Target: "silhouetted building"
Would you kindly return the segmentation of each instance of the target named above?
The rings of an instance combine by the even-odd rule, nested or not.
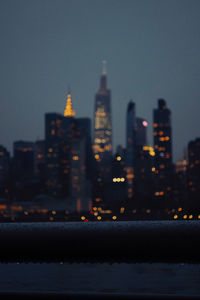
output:
[[[146,120],[142,118],[138,118],[137,116],[136,121],[135,129],[136,135],[136,145],[139,146],[143,146],[147,145],[147,128],[148,124]]]
[[[35,142],[34,149],[34,170],[35,176],[39,181],[43,182],[45,177],[45,141],[43,140],[39,140]]]
[[[177,161],[175,165],[175,172],[173,182],[174,180],[174,205],[175,203],[174,207],[175,207],[187,208],[188,203],[187,202],[188,197],[187,180],[187,170],[188,164],[186,154],[185,152],[183,158]]]
[[[136,130],[135,132],[136,124],[135,107],[135,103],[131,101],[130,101],[127,108],[126,125],[126,167],[125,165],[126,173],[126,178],[127,192],[127,196],[130,200],[133,197],[134,193],[134,176],[135,178],[134,172],[135,155],[136,139]]]
[[[8,195],[8,186],[10,166],[10,155],[6,148],[4,146],[0,145],[0,197],[2,196],[4,197],[7,193]]]
[[[75,200],[82,199],[86,194],[85,190],[89,190],[88,186],[89,184],[87,180],[91,177],[90,160],[92,155],[91,144],[91,123],[89,118],[75,118],[75,112],[72,106],[71,93],[68,93],[65,107],[64,116],[54,113],[50,114],[46,114],[46,182],[48,194],[57,197],[73,197]],[[82,201],[79,206],[82,205]]]
[[[94,158],[92,150],[91,133],[91,120],[88,118],[76,118],[75,121],[77,134],[75,135],[80,136],[81,139],[84,139],[84,144],[85,150],[84,148],[85,154],[85,162],[84,162],[86,169],[86,177],[91,180],[93,175],[93,166]]]
[[[153,206],[154,206],[153,199],[154,194],[155,176],[155,167],[154,163],[155,153],[153,147],[145,145],[146,146],[138,145],[137,148],[135,156],[136,160],[135,167],[135,196],[136,200],[134,202],[134,208],[149,208]]]
[[[99,176],[103,181],[107,181],[110,177],[111,171],[112,149],[112,134],[111,111],[111,93],[107,86],[107,76],[105,67],[105,63],[103,66],[103,71],[100,82],[100,87],[96,95],[95,100],[94,123],[94,135],[93,150],[97,163]]]
[[[197,140],[191,141],[189,142],[188,147],[188,187],[189,193],[188,206],[192,208],[200,208],[200,138],[195,139]]]
[[[34,144],[33,142],[21,141],[16,141],[15,143],[14,141],[13,151],[14,155],[13,159],[14,163],[14,174],[17,182],[18,181],[24,182],[32,179],[34,175]]]
[[[45,177],[47,193],[53,196],[61,196],[62,192],[62,177],[60,159],[61,161],[61,144],[63,141],[63,128],[62,123],[64,118],[61,114],[53,113],[47,113],[45,116]]]
[[[158,108],[153,110],[153,120],[154,122],[153,127],[154,141],[155,155],[156,153],[155,160],[155,165],[156,171],[155,169],[156,179],[156,186],[155,197],[157,197],[159,205],[166,206],[170,205],[169,201],[171,200],[172,184],[172,152],[172,141],[171,118],[171,111],[167,108],[165,100],[159,98],[158,103]],[[160,198],[164,200],[163,201],[159,200]],[[165,202],[164,199],[169,200]]]
[[[106,204],[113,208],[118,208],[122,206],[126,203],[126,179],[125,174],[126,176],[125,169],[125,158],[124,151],[118,147],[118,150],[121,150],[114,155],[112,162],[112,181],[110,185],[108,190],[106,192]]]

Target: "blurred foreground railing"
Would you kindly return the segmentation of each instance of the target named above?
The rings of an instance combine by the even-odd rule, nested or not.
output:
[[[56,223],[10,223],[0,224],[0,239],[1,243],[0,262],[102,262],[165,262],[177,263],[181,262],[196,263],[200,263],[200,248],[199,244],[200,236],[200,221],[137,221],[135,222],[92,222],[80,223],[76,222]]]

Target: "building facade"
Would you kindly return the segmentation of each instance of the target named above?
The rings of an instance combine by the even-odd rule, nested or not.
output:
[[[155,164],[156,186],[155,197],[163,199],[166,199],[166,201],[161,201],[159,200],[160,204],[165,206],[169,205],[169,199],[171,199],[172,189],[173,166],[172,165],[172,139],[171,116],[171,111],[167,107],[166,101],[162,99],[158,99],[158,108],[154,109],[153,114],[153,123],[154,121],[153,128],[154,141],[155,157]]]
[[[126,176],[127,196],[129,199],[133,198],[134,194],[134,180],[135,174],[134,170],[135,158],[136,136],[136,129],[135,131],[136,125],[136,120],[135,103],[131,100],[128,105],[127,109],[126,122],[126,162],[125,166]]]
[[[189,190],[187,205],[192,208],[200,208],[200,138],[198,138],[193,141],[190,141],[188,145],[188,192]]]
[[[112,133],[111,110],[111,93],[107,86],[107,76],[105,64],[103,66],[103,70],[100,81],[100,87],[95,97],[94,123],[94,135],[93,150],[95,158],[97,162],[98,167],[99,177],[104,178],[105,181],[110,177],[111,171],[112,149]]]

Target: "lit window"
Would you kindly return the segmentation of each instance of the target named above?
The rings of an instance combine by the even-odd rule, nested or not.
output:
[[[95,158],[97,161],[100,157],[99,154],[95,154]]]
[[[76,155],[71,158],[75,161],[79,160],[79,156]]]
[[[122,207],[120,209],[120,213],[124,213],[125,209],[126,208]]]

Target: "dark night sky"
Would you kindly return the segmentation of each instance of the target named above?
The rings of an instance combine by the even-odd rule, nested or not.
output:
[[[34,140],[44,137],[44,112],[58,112],[63,113],[65,104],[64,91],[70,83],[73,103],[77,117],[88,116],[93,118],[94,102],[94,95],[99,86],[99,78],[101,71],[101,63],[103,59],[107,60],[108,78],[108,83],[112,93],[113,145],[121,144],[125,145],[125,122],[127,103],[132,98],[136,103],[137,115],[146,118],[149,122],[149,142],[152,143],[152,110],[156,107],[158,98],[165,98],[172,113],[174,159],[180,158],[189,140],[193,139],[200,135],[200,1],[190,0],[130,0],[31,0],[0,0],[0,37],[1,41],[0,54],[0,142],[11,150],[13,141],[21,139]]]

